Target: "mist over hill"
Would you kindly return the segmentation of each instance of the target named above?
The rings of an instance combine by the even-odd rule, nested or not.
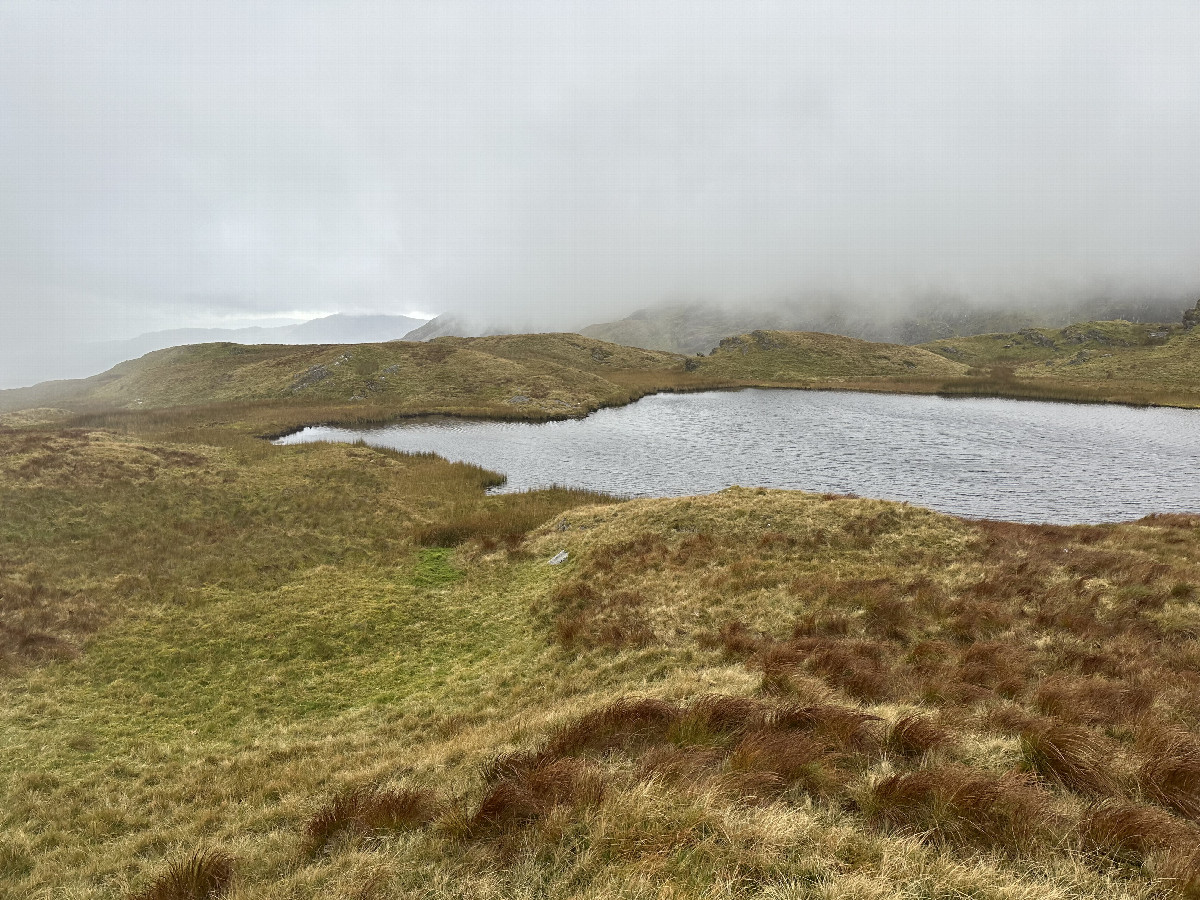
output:
[[[340,344],[376,342],[400,339],[409,331],[421,324],[422,320],[400,315],[350,315],[337,314],[294,324],[268,327],[222,328],[185,328],[151,332],[126,340],[62,343],[16,351],[0,362],[0,389],[27,386],[50,380],[82,378],[100,373],[121,362],[133,359],[154,351],[176,346],[216,342],[244,344]]]
[[[1055,328],[1083,321],[1123,319],[1133,322],[1179,323],[1183,311],[1193,305],[1189,300],[1175,299],[1124,300],[1100,299],[1048,305],[983,306],[951,300],[918,302],[902,307],[881,307],[854,300],[830,300],[813,303],[750,304],[737,306],[708,303],[665,304],[640,310],[622,319],[583,327],[579,333],[593,338],[636,347],[689,354],[709,352],[726,337],[758,330],[801,331],[818,332],[899,344],[919,344],[946,338],[1015,331],[1032,327]]]
[[[187,4],[133,3],[121,18],[99,3],[63,12],[63,4],[15,0],[0,7],[0,362],[78,355],[61,347],[178,327],[344,313],[449,312],[515,331],[572,329],[613,321],[668,300],[709,300],[735,306],[759,298],[846,298],[872,307],[837,318],[738,318],[680,346],[699,347],[748,327],[807,327],[911,340],[1021,324],[1019,317],[960,329],[949,318],[912,335],[883,324],[916,298],[938,295],[999,308],[1100,296],[1152,298],[1200,294],[1200,184],[1194,165],[1200,151],[1200,5],[1182,0],[963,4],[934,0],[897,4],[576,3],[495,5],[348,0],[338,16],[309,5],[231,4],[217,12]]]
[[[453,313],[445,313],[431,319],[404,335],[404,340],[415,341],[426,341],[441,337],[451,336],[456,337],[474,337],[505,334],[530,333],[538,330],[534,328],[517,328],[486,321],[481,318],[461,315]]]

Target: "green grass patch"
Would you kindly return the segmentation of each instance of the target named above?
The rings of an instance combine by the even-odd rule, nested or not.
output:
[[[414,585],[421,588],[436,588],[451,584],[462,578],[463,572],[453,565],[453,550],[446,548],[424,548],[418,552],[417,559],[412,578]]]

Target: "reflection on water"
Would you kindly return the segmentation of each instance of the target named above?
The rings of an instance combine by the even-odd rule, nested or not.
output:
[[[558,484],[636,496],[673,496],[712,492],[734,484],[853,494],[905,501],[960,515],[1023,521],[1067,523],[1127,520],[1153,512],[1200,512],[1200,411],[860,393],[745,390],[648,397],[624,408],[603,410],[582,420],[535,424],[444,420],[365,430],[311,427],[278,442],[359,441],[405,451],[431,451],[452,460],[468,461],[508,475],[505,491]]]

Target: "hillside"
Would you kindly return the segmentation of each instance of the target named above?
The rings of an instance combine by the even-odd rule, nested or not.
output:
[[[1046,368],[1053,369],[1064,363],[1076,364],[1080,361],[1108,354],[1150,349],[1167,343],[1172,335],[1183,331],[1178,326],[1133,323],[1122,320],[1076,323],[1061,329],[1029,328],[1009,333],[994,333],[934,341],[920,346],[944,357],[976,367],[1003,365],[1014,367],[1051,363]]]
[[[433,412],[537,418],[577,415],[608,404],[629,402],[652,387],[686,379],[678,356],[606,344],[574,335],[513,335],[489,338],[443,338],[430,343],[390,342],[381,344],[293,346],[249,346],[226,343],[179,347],[152,353],[92,378],[0,392],[0,412],[40,407],[85,411],[104,409],[148,410],[172,407],[235,403],[275,407],[284,419],[291,415],[371,418]]]
[[[1049,307],[975,306],[954,300],[919,302],[900,306],[863,304],[852,301],[825,300],[802,303],[768,303],[725,306],[714,304],[666,304],[638,311],[620,320],[586,326],[580,333],[597,339],[644,348],[689,354],[708,353],[726,336],[761,330],[823,332],[873,341],[912,344],[947,338],[1016,331],[1025,328],[1060,328],[1071,323],[1103,319],[1126,319],[1136,322],[1178,322],[1186,304],[1178,300],[1121,302],[1104,299]]]
[[[577,416],[605,405],[625,403],[652,390],[774,383],[801,386],[835,386],[853,378],[883,383],[888,377],[936,379],[963,375],[967,367],[923,350],[821,334],[757,332],[725,341],[707,358],[693,358],[611,344],[569,334],[506,335],[345,346],[249,346],[225,343],[179,347],[152,353],[89,379],[0,392],[0,413],[40,407],[80,412],[108,409],[141,410],[232,403],[275,408],[279,416],[310,415],[321,421],[346,416],[363,419],[431,412],[526,418]]]
[[[1141,381],[1180,391],[1196,391],[1200,383],[1200,331],[1194,329],[1188,333],[1172,332],[1170,338],[1161,343],[1153,342],[1139,352],[1128,350],[1119,352],[1102,347],[1092,348],[1077,352],[1068,359],[1057,358],[1051,365],[1042,364],[1042,369],[1055,377],[1064,379],[1098,381],[1112,379],[1132,382]],[[1031,374],[1037,371],[1036,366],[1028,365],[1019,370]]]
[[[934,342],[922,347],[947,359],[969,365],[976,377],[945,388],[950,392],[993,392],[1002,396],[1038,396],[1038,391],[1083,399],[1125,399],[1129,402],[1147,402],[1184,406],[1200,406],[1200,331],[1179,326],[1147,325],[1118,321],[1081,323],[1061,329],[1026,329],[1015,333],[987,335]]]
[[[758,331],[724,339],[710,355],[687,357],[602,342],[572,334],[504,335],[376,344],[306,346],[207,344],[157,351],[91,378],[0,392],[0,426],[71,420],[102,423],[117,415],[191,415],[187,410],[206,407],[214,422],[236,421],[256,433],[281,433],[308,423],[366,423],[431,413],[532,420],[581,416],[604,406],[625,404],[652,392],[759,386],[928,393],[1200,407],[1200,370],[1197,366],[1199,331],[1099,321],[1057,330],[1035,330],[937,342],[921,347],[879,343],[820,333]]]
[[[350,315],[338,314],[295,324],[238,328],[188,328],[151,332],[126,340],[79,343],[32,347],[0,359],[0,388],[26,386],[52,379],[61,380],[92,376],[122,362],[134,359],[154,351],[183,345],[219,342],[247,344],[318,344],[382,342],[401,338],[420,324],[421,320],[395,315]]]
[[[336,314],[289,325],[234,328],[194,328],[167,330],[145,334],[124,343],[132,347],[146,347],[141,353],[132,354],[126,358],[160,349],[187,344],[226,342],[245,344],[298,344],[371,343],[398,339],[421,324],[423,320],[399,315],[359,315]]]
[[[1119,525],[1058,528],[966,521],[897,503],[737,488],[706,497],[622,502],[572,491],[486,496],[497,476],[471,466],[347,445],[273,446],[225,427],[148,421],[138,430],[0,430],[0,798],[0,895],[175,899],[188,872],[238,900],[362,897],[778,897],[1185,898],[1200,888],[1196,811],[1200,809],[1199,519],[1178,515]]]
[[[744,383],[778,384],[801,383],[813,380],[829,383],[847,379],[924,378],[944,378],[965,375],[967,366],[923,349],[894,344],[874,343],[837,335],[799,332],[756,331],[749,334],[724,339],[708,357],[689,359],[688,367],[697,373]]]
[[[758,328],[773,327],[778,324],[775,317],[748,317],[720,307],[698,304],[662,306],[651,310],[641,310],[614,322],[593,324],[579,330],[582,335],[624,345],[686,354],[709,353],[725,337]]]
[[[562,489],[490,496],[502,477],[470,465],[349,445],[272,446],[257,435],[314,421],[366,421],[431,411],[545,420],[663,390],[739,384],[1066,396],[1088,391],[1110,400],[1137,383],[1195,398],[1197,332],[1157,336],[1129,323],[1101,322],[1014,340],[986,336],[949,352],[812,333],[754,332],[726,339],[708,357],[678,357],[567,335],[518,335],[317,347],[206,345],[159,351],[95,378],[0,394],[10,412],[0,440],[0,895],[178,900],[189,877],[230,900],[415,897],[772,897],[1185,898],[1200,892],[1200,707],[1200,519],[1154,516],[1136,523],[1062,528],[969,521],[883,500],[735,488],[708,497],[634,501]]]
[[[445,313],[435,317],[405,333],[402,338],[407,341],[427,341],[442,337],[472,337],[505,333],[505,330],[492,327],[480,320],[475,320],[451,313]]]

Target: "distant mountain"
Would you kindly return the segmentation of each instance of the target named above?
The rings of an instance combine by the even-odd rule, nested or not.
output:
[[[127,340],[85,343],[33,349],[27,354],[3,360],[0,366],[0,388],[26,386],[44,381],[87,377],[104,371],[121,362],[140,357],[150,352],[176,346],[216,342],[247,344],[337,344],[381,342],[400,339],[417,326],[423,324],[421,319],[396,315],[350,315],[336,314],[296,324],[271,327],[174,329],[147,333]]]
[[[210,342],[226,342],[244,344],[316,344],[369,343],[400,339],[418,325],[423,324],[422,320],[399,315],[367,315],[363,316],[337,314],[291,325],[268,327],[251,327],[235,329],[207,328],[177,329],[148,333],[126,341],[111,342],[100,346],[122,350],[129,348],[136,350],[135,356],[167,347]]]
[[[535,329],[510,329],[480,320],[451,313],[445,313],[426,322],[404,335],[404,340],[413,341],[426,341],[441,337],[475,337],[522,333],[531,333]]]
[[[759,330],[819,332],[876,341],[915,345],[945,338],[1014,331],[1032,327],[1061,327],[1079,321],[1124,319],[1135,322],[1177,322],[1188,303],[1178,300],[1129,302],[1100,300],[1053,307],[1004,308],[963,305],[960,301],[928,302],[892,312],[849,302],[724,307],[712,304],[673,304],[641,310],[621,320],[587,326],[579,331],[587,337],[641,348],[691,354],[711,352],[723,338]]]

